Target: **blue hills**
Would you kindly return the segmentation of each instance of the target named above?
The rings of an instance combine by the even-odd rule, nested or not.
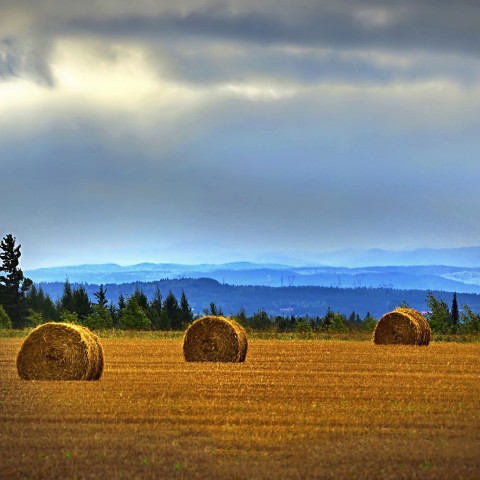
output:
[[[353,310],[363,316],[367,311],[378,317],[406,301],[409,305],[421,311],[427,309],[426,292],[430,290],[450,304],[453,292],[457,292],[460,306],[467,304],[475,311],[480,311],[480,246],[462,249],[439,250],[427,249],[401,253],[378,250],[337,252],[329,255],[317,255],[313,258],[299,255],[287,262],[273,255],[266,255],[261,262],[235,262],[216,264],[142,263],[126,266],[111,263],[41,268],[25,271],[26,275],[39,285],[55,300],[61,296],[66,278],[73,284],[83,284],[92,301],[100,283],[106,285],[108,300],[117,303],[119,294],[130,295],[139,287],[151,299],[158,287],[164,297],[170,290],[179,298],[181,291],[185,292],[195,312],[200,313],[213,302],[227,314],[235,314],[243,307],[249,315],[262,308],[272,315],[323,315],[328,308],[348,314]],[[408,265],[409,261],[417,263]]]
[[[456,291],[460,293],[480,293],[480,246],[454,249],[424,249],[405,252],[390,252],[385,250],[345,251],[330,254],[316,255],[309,264],[304,260],[289,264],[273,261],[257,262],[237,262],[213,264],[143,263],[126,266],[111,263],[70,266],[51,267],[25,271],[25,274],[35,282],[64,282],[67,277],[72,283],[107,284],[119,284],[135,282],[152,282],[164,279],[189,279],[210,278],[224,284],[242,286],[251,285],[275,287],[314,286],[345,288],[376,288]]]

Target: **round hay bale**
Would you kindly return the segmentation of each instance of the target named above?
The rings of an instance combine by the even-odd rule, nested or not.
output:
[[[401,307],[403,308],[397,308],[396,311],[400,311],[405,312],[411,315],[416,319],[420,326],[422,331],[421,339],[419,345],[423,345],[425,346],[429,344],[431,339],[431,329],[427,319],[419,312],[412,308],[407,308]]]
[[[404,311],[407,309],[399,309],[383,315],[378,322],[374,331],[373,338],[375,344],[393,344],[420,345],[423,337],[422,328],[418,320],[410,312]]]
[[[232,319],[216,316],[205,316],[193,322],[185,332],[183,343],[183,351],[185,360],[191,362],[245,362],[248,345],[246,333],[242,326]]]
[[[17,368],[19,376],[26,380],[98,380],[102,374],[104,361],[102,348],[96,336],[86,328],[75,324],[50,322],[42,325],[33,330],[24,341],[17,356]]]

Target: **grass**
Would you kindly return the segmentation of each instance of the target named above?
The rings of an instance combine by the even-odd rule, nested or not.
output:
[[[99,382],[29,382],[18,379],[14,360],[22,340],[8,338],[0,340],[0,470],[6,478],[178,478],[281,479],[352,478],[480,478],[480,413],[477,405],[480,394],[480,345],[436,342],[428,347],[376,346],[366,341],[284,341],[252,339],[245,364],[185,363],[182,354],[182,341],[177,338],[104,338],[105,372]]]
[[[252,339],[275,340],[299,340],[342,341],[372,341],[372,333],[360,330],[345,332],[311,332],[305,333],[289,332],[287,333],[271,331],[257,331],[247,330],[248,338]],[[113,329],[95,330],[95,332],[100,338],[133,339],[182,339],[184,335],[184,331],[145,331]],[[480,333],[472,334],[446,334],[434,333],[432,336],[432,342],[480,343]],[[23,329],[0,329],[0,338],[24,338],[31,332],[32,328],[27,328]]]

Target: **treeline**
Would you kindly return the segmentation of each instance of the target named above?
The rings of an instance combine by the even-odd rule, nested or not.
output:
[[[186,295],[183,290],[179,301],[171,291],[163,298],[160,289],[156,288],[153,298],[149,300],[143,291],[137,288],[133,294],[127,297],[121,293],[116,303],[107,300],[107,291],[102,284],[94,294],[96,302],[91,301],[83,285],[73,287],[66,279],[61,297],[55,303],[43,289],[32,284],[24,298],[25,315],[15,327],[33,327],[49,321],[59,321],[77,323],[94,330],[112,328],[142,330],[183,330],[196,318],[205,315],[225,315],[213,301],[202,313],[194,315]],[[363,319],[355,311],[348,316],[328,309],[324,316],[309,317],[283,316],[269,316],[265,310],[260,310],[249,317],[242,308],[233,318],[249,329],[262,331],[295,332],[329,331],[342,332],[353,330],[372,331],[377,322],[369,312]]]
[[[111,328],[141,330],[184,330],[194,319],[204,315],[223,315],[222,309],[213,302],[200,313],[194,315],[184,290],[178,300],[170,290],[164,299],[158,286],[150,300],[141,289],[137,288],[131,296],[119,295],[117,302],[107,301],[107,291],[102,284],[94,294],[95,302],[91,301],[83,285],[73,287],[66,279],[61,296],[55,303],[42,288],[32,284],[24,298],[27,313],[18,327],[33,327],[49,321],[63,321],[77,323],[94,330]],[[272,316],[262,309],[249,316],[242,307],[239,312],[231,316],[248,329],[257,331],[306,333],[313,332],[353,332],[357,331],[372,332],[378,320],[369,313],[362,317],[354,311],[347,315],[327,309],[326,315],[313,317],[307,316]],[[433,292],[428,292],[426,300],[430,310],[426,315],[433,332],[444,334],[467,334],[480,332],[480,316],[465,305],[460,309],[457,302],[457,295],[453,294],[452,302],[450,307],[445,301],[434,296]],[[409,306],[404,302],[398,306]]]
[[[113,328],[143,330],[180,330],[193,321],[194,316],[184,291],[179,301],[171,291],[164,300],[158,287],[151,301],[139,288],[129,298],[121,294],[116,304],[108,301],[106,295],[107,291],[102,284],[94,294],[96,301],[92,303],[83,285],[74,288],[66,279],[62,297],[55,302],[42,289],[32,285],[25,297],[25,301],[28,306],[28,313],[24,319],[24,326],[35,326],[48,321],[60,321],[77,323],[86,326],[91,329],[104,329]]]

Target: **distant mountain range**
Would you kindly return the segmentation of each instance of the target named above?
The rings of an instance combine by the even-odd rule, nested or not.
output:
[[[207,264],[191,265],[168,263],[144,263],[128,266],[122,266],[115,264],[99,264],[43,268],[25,271],[25,274],[35,282],[64,282],[67,277],[71,283],[108,284],[119,284],[135,282],[151,282],[164,279],[203,278],[211,278],[223,284],[236,285],[252,285],[278,287],[299,286],[314,286],[348,288],[366,287],[375,288],[455,291],[463,293],[480,293],[480,247],[436,250],[430,249],[417,250],[409,252],[392,252],[380,250],[337,252],[323,259],[323,265],[311,266],[296,266],[277,263],[263,263],[239,262],[220,264]],[[411,265],[402,265],[408,261]],[[354,266],[362,262],[363,266]],[[338,262],[337,266],[330,266]]]

